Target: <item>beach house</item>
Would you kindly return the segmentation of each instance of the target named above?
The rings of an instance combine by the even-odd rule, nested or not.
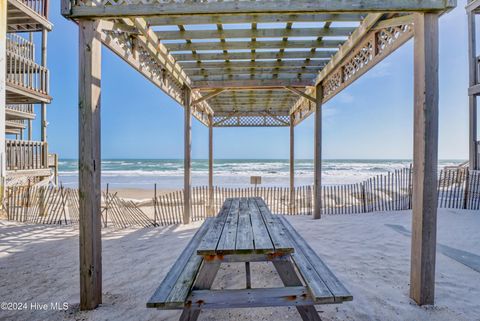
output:
[[[49,0],[7,0],[4,8],[0,8],[1,20],[6,19],[6,27],[2,24],[0,31],[0,63],[0,77],[5,79],[5,87],[0,89],[0,96],[5,95],[5,108],[1,108],[0,115],[0,132],[1,166],[0,171],[2,179],[7,186],[47,183],[56,176],[57,155],[49,153],[47,138],[47,106],[51,101],[49,86],[49,71],[47,67],[47,35],[54,25],[48,20]],[[40,126],[36,128],[34,120],[40,117]],[[41,135],[34,135],[35,130],[39,131]],[[3,87],[3,80],[0,85]]]

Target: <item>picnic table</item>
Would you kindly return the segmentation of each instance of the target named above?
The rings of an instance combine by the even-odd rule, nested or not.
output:
[[[303,320],[321,320],[313,305],[339,303],[352,300],[352,296],[320,258],[283,216],[272,214],[262,198],[232,198],[225,201],[219,214],[214,218],[207,219],[194,236],[166,276],[147,304],[148,308],[171,309],[183,309],[180,320],[197,320],[202,309],[266,307],[283,306],[295,306]],[[229,262],[244,262],[246,270],[246,289],[225,289],[219,290],[211,288],[221,264]],[[284,286],[272,288],[251,288],[250,262],[272,262]]]

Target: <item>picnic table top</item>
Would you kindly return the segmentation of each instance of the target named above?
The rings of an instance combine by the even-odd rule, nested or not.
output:
[[[279,255],[288,254],[294,252],[294,248],[289,239],[284,224],[270,212],[267,206],[262,198],[255,197],[253,198],[230,198],[226,200],[221,210],[203,237],[197,250],[197,255],[208,256],[224,255],[267,254]]]

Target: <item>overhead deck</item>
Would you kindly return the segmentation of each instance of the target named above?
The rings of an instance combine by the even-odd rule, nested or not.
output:
[[[93,309],[101,303],[102,278],[100,218],[101,206],[101,142],[100,137],[101,49],[102,43],[184,107],[184,202],[183,223],[188,224],[191,218],[191,115],[209,127],[209,187],[213,186],[213,165],[212,128],[223,126],[290,126],[290,190],[294,191],[294,127],[314,112],[314,218],[320,218],[322,209],[321,181],[322,139],[322,105],[333,97],[414,36],[414,119],[412,247],[410,295],[418,304],[434,304],[436,234],[436,199],[438,148],[438,17],[456,6],[456,0],[295,0],[220,1],[110,0],[62,0],[62,14],[79,24],[79,126],[80,254],[80,309]]]
[[[313,86],[321,82],[324,89],[323,103],[327,101],[413,36],[412,12],[432,11],[443,12],[453,7],[456,2],[443,0],[417,1],[295,1],[211,1],[203,2],[181,1],[170,2],[160,1],[131,2],[127,1],[73,1],[63,0],[62,14],[72,19],[89,18],[104,18],[102,42],[181,104],[183,84],[193,89],[192,95],[194,100],[211,97],[193,105],[192,114],[207,126],[209,114],[215,117],[214,127],[232,123],[238,126],[288,126],[291,113],[296,125],[313,111],[310,105],[315,96]],[[289,91],[286,86],[297,88],[299,92]]]

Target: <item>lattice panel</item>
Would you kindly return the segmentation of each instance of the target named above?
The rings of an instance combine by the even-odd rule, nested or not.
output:
[[[183,86],[170,73],[165,70],[142,44],[129,34],[121,31],[110,31],[104,30],[104,33],[109,37],[111,41],[115,41],[125,52],[125,54],[135,57],[139,65],[139,69],[145,71],[160,82],[163,90],[179,103],[183,104]],[[205,124],[208,124],[208,116],[204,110],[203,102],[200,109],[198,105],[193,106],[192,113],[196,118]]]
[[[353,82],[413,36],[413,23],[384,28],[373,31],[361,42],[359,46],[346,57],[343,63],[336,68],[322,83],[324,96],[323,103],[328,101],[346,87]],[[295,104],[293,108],[294,123],[297,124],[310,115],[314,109],[310,102],[305,99],[299,99]],[[309,94],[313,94],[310,90]]]
[[[289,126],[289,116],[274,116],[267,115],[263,116],[213,116],[213,126],[216,127],[274,127]]]

